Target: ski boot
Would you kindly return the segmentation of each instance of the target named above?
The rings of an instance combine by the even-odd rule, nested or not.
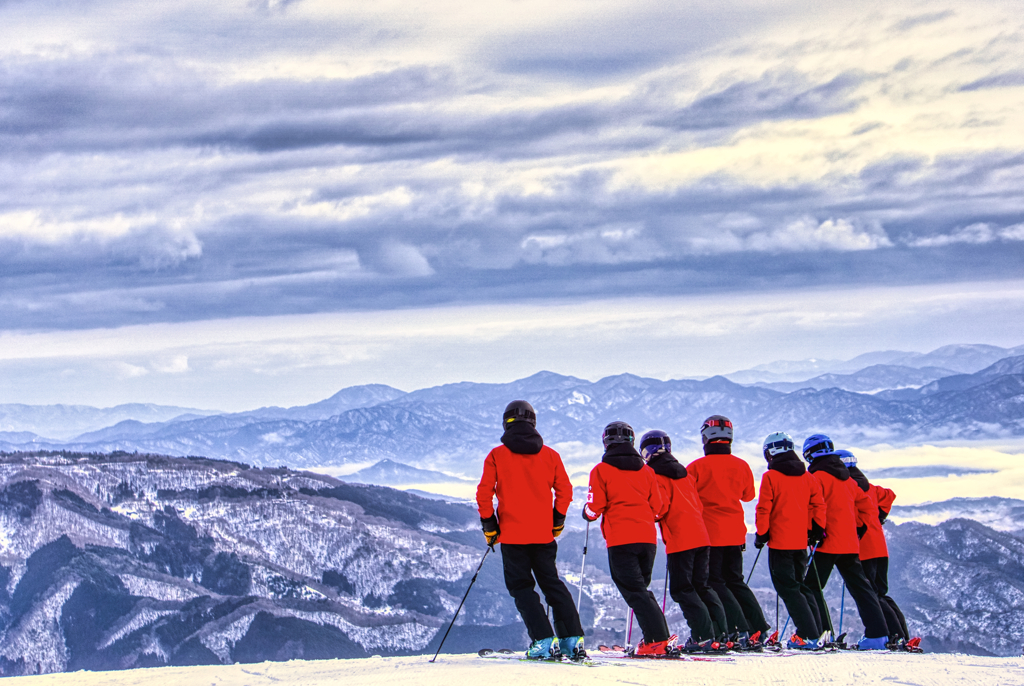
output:
[[[920,637],[914,637],[910,639],[903,645],[902,650],[913,653],[924,653],[923,649],[920,647],[921,639]]]
[[[857,649],[862,651],[871,650],[887,650],[888,637],[883,636],[881,637],[871,638],[865,637],[860,640],[857,645]]]
[[[657,642],[648,643],[642,640],[628,655],[637,658],[673,658],[679,656],[679,650],[676,645],[678,638],[676,635],[672,635],[668,640]]]
[[[587,656],[584,646],[584,638],[581,636],[571,636],[573,637],[561,638],[558,640],[560,654],[576,662],[584,660]]]
[[[533,641],[526,652],[526,658],[533,660],[556,660],[560,659],[560,655],[558,638],[550,637]]]
[[[787,649],[819,651],[834,647],[835,644],[830,643],[831,633],[826,630],[823,634],[816,639],[804,639],[799,637],[795,632],[787,643]]]
[[[786,648],[790,650],[803,650],[812,651],[819,650],[821,647],[817,640],[807,640],[803,639],[798,635],[794,633],[791,638],[787,641]]]
[[[765,641],[765,647],[771,649],[780,649],[781,647],[779,639],[779,630],[775,630]]]
[[[751,635],[747,632],[738,632],[733,642],[734,644],[732,649],[744,652],[763,652],[764,645],[761,639],[761,632],[759,631]]]
[[[683,653],[689,654],[706,653],[714,653],[723,652],[727,649],[718,641],[710,638],[699,642],[690,637],[683,646],[678,649]]]

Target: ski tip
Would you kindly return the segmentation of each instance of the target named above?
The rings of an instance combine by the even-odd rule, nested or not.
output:
[[[503,648],[496,651],[499,652],[497,653],[509,655],[507,654],[513,654],[515,651],[512,650],[507,648]]]
[[[478,655],[482,657],[495,653],[492,649],[488,648],[483,648],[478,651]]]

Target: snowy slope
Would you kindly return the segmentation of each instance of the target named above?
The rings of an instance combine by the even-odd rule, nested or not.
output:
[[[770,684],[829,684],[833,686],[889,686],[896,684],[919,686],[953,686],[962,684],[1012,686],[1024,685],[1024,667],[1020,658],[989,658],[959,655],[836,654],[785,657],[771,656],[740,656],[734,662],[704,663],[672,663],[656,661],[621,661],[593,667],[485,659],[470,655],[443,655],[433,664],[425,656],[271,663],[67,674],[18,678],[17,686],[162,686],[182,683],[224,686],[338,686],[376,686],[387,683],[423,686],[478,685],[500,683],[504,686],[588,686],[631,684],[674,686],[681,683],[706,684],[716,686],[766,686]]]
[[[236,463],[128,454],[99,456],[25,454],[0,458],[0,675],[172,665],[220,664],[433,652],[483,553],[483,542],[473,507],[422,499],[393,489],[344,483],[329,477],[280,469],[252,469]],[[967,520],[953,519],[935,526],[913,523],[887,526],[892,557],[891,590],[926,649],[1005,655],[1017,653],[1024,631],[1024,541]],[[503,584],[499,556],[488,559],[445,648],[463,651],[486,645],[522,647],[526,634]],[[581,615],[590,642],[621,643],[625,632],[625,605],[612,584],[599,528],[591,528]],[[576,595],[584,538],[578,497],[559,543],[559,568]],[[774,596],[763,559],[750,582],[774,625]],[[828,585],[827,597],[836,614],[841,603],[839,581]],[[670,626],[682,634],[685,623],[674,604],[667,613]],[[856,638],[861,626],[847,604],[847,627]],[[652,589],[663,589],[664,561],[658,561]],[[754,565],[751,550],[744,567]]]

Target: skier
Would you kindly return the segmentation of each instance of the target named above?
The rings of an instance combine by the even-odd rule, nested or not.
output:
[[[729,419],[715,414],[704,421],[701,432],[705,455],[691,463],[687,469],[694,478],[694,483],[703,506],[703,516],[710,540],[709,571],[710,583],[724,605],[731,638],[738,648],[746,650],[762,650],[763,638],[769,628],[757,599],[745,583],[743,575],[743,553],[746,541],[746,527],[741,503],[753,500],[755,494],[752,470],[745,461],[731,454],[734,427]]]
[[[811,650],[823,648],[828,638],[822,628],[815,593],[804,581],[808,558],[806,547],[810,541],[820,541],[826,520],[825,504],[817,481],[808,473],[796,452],[792,438],[784,432],[776,432],[769,435],[763,443],[763,454],[769,467],[762,477],[756,509],[756,530],[755,546],[760,550],[766,543],[769,549],[768,560],[772,582],[794,622],[795,632],[786,644],[787,648]]]
[[[491,450],[484,462],[483,473],[477,489],[478,509],[487,543],[491,547],[500,542],[505,583],[526,626],[531,643],[525,656],[532,659],[556,659],[563,654],[577,661],[585,657],[583,631],[576,606],[556,567],[557,544],[554,540],[563,530],[566,512],[572,499],[572,487],[558,453],[545,445],[536,428],[536,414],[529,402],[518,400],[510,403],[504,411],[502,445]],[[554,631],[534,587],[535,578],[554,614]],[[496,512],[491,500],[495,495],[498,503]]]
[[[602,436],[605,452],[601,462],[590,471],[588,501],[583,510],[583,518],[592,522],[602,516],[601,529],[606,543],[612,580],[636,616],[644,638],[631,653],[633,657],[663,657],[677,654],[676,636],[670,636],[665,617],[654,596],[649,590],[657,549],[655,523],[663,514],[663,503],[655,474],[645,463],[634,447],[634,431],[626,422],[617,421],[606,425]]]
[[[867,496],[850,477],[850,472],[836,453],[832,439],[822,434],[815,434],[804,440],[803,457],[809,464],[809,471],[819,483],[826,506],[825,540],[817,549],[804,581],[815,591],[820,616],[824,621],[829,616],[822,591],[834,567],[838,569],[857,607],[865,628],[864,636],[858,644],[860,650],[882,650],[888,648],[888,628],[876,593],[867,579],[859,559],[860,545],[858,531],[871,516],[877,519],[877,512],[873,510]]]
[[[878,517],[869,517],[866,523],[866,530],[860,540],[859,557],[866,576],[876,592],[887,626],[892,648],[908,650],[914,650],[920,642],[920,638],[911,638],[904,615],[896,603],[888,594],[888,549],[882,525],[889,513],[896,496],[892,490],[870,483],[857,465],[857,459],[851,451],[837,449],[836,453],[841,458],[853,478],[867,495],[872,507],[877,510]]]
[[[643,434],[640,443],[640,454],[655,473],[666,509],[659,522],[668,560],[669,586],[672,599],[680,605],[692,635],[681,649],[685,652],[711,652],[717,650],[720,644],[716,639],[725,634],[727,623],[724,608],[717,594],[708,584],[710,542],[703,520],[702,505],[686,468],[671,454],[671,438],[664,431],[654,430]]]

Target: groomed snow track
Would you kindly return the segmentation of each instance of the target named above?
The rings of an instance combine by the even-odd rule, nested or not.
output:
[[[286,662],[130,670],[111,672],[79,672],[10,678],[10,686],[164,686],[168,684],[214,684],[218,686],[317,686],[403,684],[434,686],[501,684],[505,686],[597,686],[601,684],[641,684],[645,686],[688,684],[715,686],[767,686],[771,684],[817,684],[869,686],[951,686],[955,684],[1024,686],[1024,659],[980,657],[954,654],[917,655],[884,653],[878,654],[841,653],[825,655],[762,656],[741,654],[734,662],[676,662],[656,660],[622,660],[584,669],[568,664],[486,660],[474,655],[441,655],[435,664],[428,663],[429,656]]]

